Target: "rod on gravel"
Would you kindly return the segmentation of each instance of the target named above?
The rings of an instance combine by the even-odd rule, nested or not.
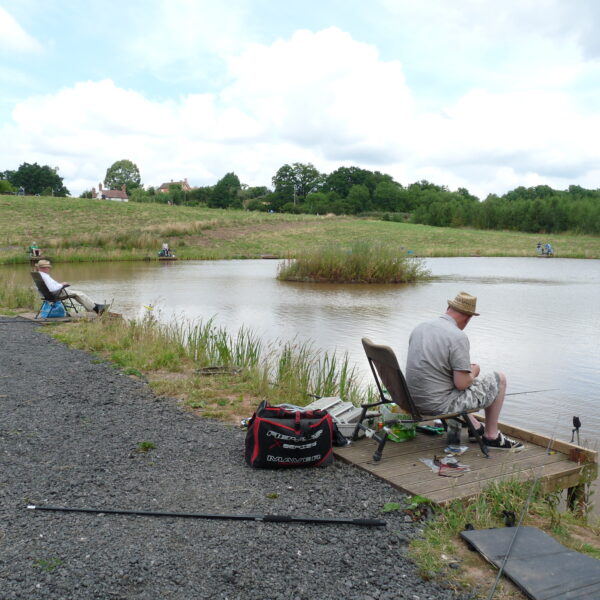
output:
[[[173,512],[109,509],[62,507],[46,505],[27,505],[28,509],[34,510],[104,514],[135,515],[141,516],[207,519],[238,520],[284,523],[305,523],[328,524],[346,524],[360,526],[372,526],[377,527],[386,526],[386,521],[377,519],[347,518],[333,518],[299,517],[287,515],[235,515]]]

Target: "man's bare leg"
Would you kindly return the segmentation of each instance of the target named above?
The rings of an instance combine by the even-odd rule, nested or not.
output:
[[[507,384],[505,374],[498,372],[499,382],[499,390],[498,395],[493,403],[488,407],[484,409],[486,418],[485,427],[485,437],[492,440],[496,439],[498,435],[498,421],[505,397]]]
[[[499,417],[504,400],[506,391],[506,378],[504,373],[498,373],[499,381],[499,389],[497,397],[491,405],[484,409],[486,418],[485,423],[485,437],[489,439],[496,439],[498,435],[498,423]],[[467,415],[475,429],[478,429],[483,425],[471,414]]]

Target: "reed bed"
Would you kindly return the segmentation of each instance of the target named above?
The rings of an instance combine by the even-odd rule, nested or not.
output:
[[[31,288],[16,283],[14,275],[3,278],[0,284],[0,307],[7,309],[35,309],[41,302],[39,295]]]
[[[194,322],[178,319],[166,324],[161,322],[153,310],[148,310],[142,318],[125,322],[103,319],[56,327],[53,332],[60,340],[73,346],[97,353],[129,373],[143,375],[152,380],[158,393],[179,397],[190,406],[203,409],[207,415],[234,422],[243,404],[250,413],[263,398],[274,404],[286,402],[302,406],[311,402],[315,396],[339,396],[358,405],[364,393],[361,389],[354,369],[350,367],[347,356],[316,350],[309,342],[274,342],[266,346],[251,329],[242,327],[235,334],[215,324],[213,320]],[[209,379],[202,374],[214,368],[217,374]]]
[[[311,248],[301,251],[295,259],[288,259],[281,264],[278,271],[278,279],[290,281],[349,283],[407,283],[426,279],[430,276],[421,259],[409,256],[403,248],[393,245],[363,241],[355,241],[348,247],[338,244],[330,244],[323,247]]]

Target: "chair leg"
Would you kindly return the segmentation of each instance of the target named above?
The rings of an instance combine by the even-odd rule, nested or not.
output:
[[[359,420],[356,425],[352,436],[352,440],[354,441],[358,440],[358,435],[359,431],[362,427],[362,423],[366,416],[367,410],[368,410],[367,406],[363,406],[361,414]]]
[[[378,462],[381,460],[382,456],[383,450],[387,441],[388,436],[388,432],[386,431],[383,436],[379,439],[379,443],[377,449],[373,455],[373,460],[374,462]]]
[[[480,448],[482,452],[486,458],[490,458],[489,451],[477,429],[473,425],[470,419],[467,414],[460,415],[464,420],[467,426],[470,435],[476,438]]]

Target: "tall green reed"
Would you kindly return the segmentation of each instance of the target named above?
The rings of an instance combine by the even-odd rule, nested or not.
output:
[[[319,281],[347,283],[403,283],[416,281],[428,278],[430,274],[420,259],[407,255],[404,249],[399,246],[361,240],[351,242],[349,248],[338,244],[332,244],[322,247],[305,249],[299,253],[295,260],[284,261],[279,267],[278,278],[282,280]]]
[[[25,308],[34,309],[41,301],[38,294],[30,287],[25,286],[16,283],[14,275],[3,278],[0,282],[0,306],[10,309],[20,309]]]

